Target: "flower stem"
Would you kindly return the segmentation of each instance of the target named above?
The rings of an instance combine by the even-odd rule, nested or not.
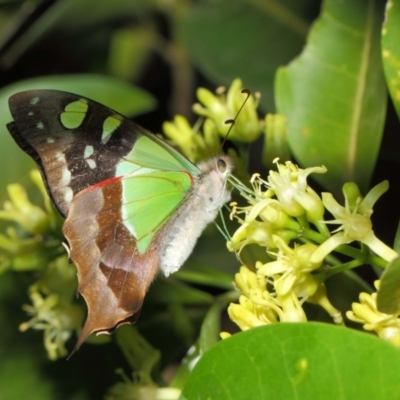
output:
[[[319,244],[325,241],[326,240],[326,236],[311,229],[306,229],[302,232],[302,236],[307,239],[314,241],[315,243],[319,243]]]
[[[335,251],[348,256],[354,259],[360,260],[363,264],[367,264],[376,266],[381,268],[385,268],[388,263],[380,257],[370,253],[368,254],[363,253],[362,251],[350,246],[346,245],[342,245],[337,247]]]
[[[349,262],[339,265],[329,268],[330,269],[326,271],[326,279],[338,273],[340,273],[357,267],[364,264],[361,260],[356,259]]]

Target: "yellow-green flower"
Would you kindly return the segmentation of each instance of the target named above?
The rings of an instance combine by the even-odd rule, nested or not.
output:
[[[239,299],[239,304],[231,303],[228,308],[228,314],[230,318],[234,323],[238,325],[240,329],[244,331],[254,327],[260,326],[268,324],[272,322],[276,322],[276,318],[271,320],[265,311],[269,310],[263,307],[257,306],[246,297],[241,295]]]
[[[324,210],[322,202],[318,195],[307,183],[308,176],[312,173],[324,173],[328,170],[324,166],[301,169],[288,160],[284,165],[275,160],[279,171],[269,171],[268,181],[264,183],[277,198],[285,212],[292,217],[298,217],[306,214],[308,221],[313,223],[317,223],[323,219]]]
[[[313,276],[314,275],[309,275],[308,278],[314,279],[317,287],[313,294],[310,294],[306,301],[310,303],[318,305],[324,309],[332,318],[334,323],[339,325],[343,325],[343,318],[341,312],[332,305],[328,298],[326,289],[325,284],[317,281]],[[306,287],[311,287],[310,283],[308,283]]]
[[[272,169],[275,158],[284,159],[282,160],[290,159],[290,151],[287,139],[287,119],[285,116],[278,114],[267,114],[264,119],[264,141],[262,157],[263,163],[267,168]]]
[[[226,93],[224,89],[219,89],[215,95],[205,88],[199,88],[197,91],[197,97],[202,105],[197,103],[192,107],[195,113],[212,121],[220,136],[225,137],[230,127],[226,125],[226,121],[233,120],[241,109],[240,113],[233,128],[230,132],[229,139],[249,143],[257,139],[261,132],[261,125],[258,119],[257,111],[258,101],[251,94],[243,107],[246,96],[241,93],[242,83],[240,79],[235,79]]]
[[[8,269],[19,271],[37,270],[44,269],[49,262],[64,252],[61,246],[61,221],[56,216],[52,205],[41,180],[39,172],[36,170],[31,172],[31,179],[39,189],[43,197],[44,208],[35,205],[30,202],[25,189],[20,184],[12,184],[7,187],[9,196],[9,200],[5,201],[3,210],[0,210],[0,219],[13,222],[18,226],[8,226],[5,230],[5,232],[0,234],[0,273]]]
[[[11,269],[15,271],[28,271],[44,269],[48,262],[53,258],[56,253],[58,254],[57,245],[61,245],[59,242],[55,243],[43,243],[43,239],[42,236],[36,235],[33,237],[25,237],[21,238],[18,233],[16,228],[12,227],[7,227],[5,234],[0,234],[0,274],[8,269]]]
[[[41,234],[47,231],[50,226],[50,222],[45,211],[30,202],[27,196],[26,190],[20,184],[10,184],[7,188],[8,195],[10,200],[4,201],[3,210],[0,210],[0,219],[12,221],[18,224],[27,232],[31,234]]]
[[[228,314],[231,320],[238,325],[241,330],[247,330],[254,327],[273,323],[284,322],[302,322],[307,320],[306,316],[302,308],[301,303],[294,292],[292,291],[283,295],[274,292],[270,292],[267,287],[267,279],[253,272],[243,265],[235,276],[235,284],[242,294],[239,299],[239,304],[231,303],[228,309]],[[225,332],[221,334],[224,339],[230,335]],[[261,263],[257,263],[256,268],[260,269]]]
[[[50,359],[54,360],[67,355],[67,351],[65,344],[72,335],[80,329],[83,317],[83,310],[78,306],[73,304],[73,300],[77,285],[75,267],[69,263],[66,255],[57,258],[53,263],[51,263],[41,279],[34,283],[29,289],[29,296],[32,304],[23,306],[23,308],[32,319],[20,325],[20,330],[25,331],[29,329],[42,330],[44,334],[44,344]]]
[[[227,244],[228,250],[233,252],[236,251],[240,253],[242,249],[246,246],[250,244],[255,244],[272,249],[276,247],[273,241],[273,234],[275,231],[271,230],[268,224],[264,222],[254,220],[249,222],[243,222],[241,226],[236,231],[229,242]]]
[[[371,216],[373,212],[373,207],[375,203],[387,190],[389,186],[387,181],[383,181],[370,190],[370,191],[363,199],[360,195],[354,196],[360,193],[355,183],[348,183],[343,186],[343,192],[345,199],[345,207],[341,206],[333,197],[331,193],[322,193],[322,201],[324,205],[335,218],[333,221],[327,221],[324,223],[337,224],[340,226],[331,237],[321,244],[311,257],[311,262],[320,262],[338,246],[356,241],[360,241],[366,245],[380,257],[389,262],[398,256],[398,254],[376,237],[372,229]]]
[[[250,181],[253,187],[253,191],[247,188],[241,188],[241,195],[247,200],[250,206],[240,207],[235,203],[230,204],[232,207],[231,218],[235,217],[239,221],[241,225],[236,231],[228,243],[228,250],[241,252],[242,248],[249,244],[256,244],[271,249],[275,249],[274,235],[284,238],[287,242],[297,236],[297,226],[282,207],[278,200],[267,197],[272,193],[265,189],[263,190],[264,182],[256,173]],[[244,213],[244,219],[238,217]]]
[[[295,293],[292,291],[282,296],[277,294],[277,299],[279,303],[282,310],[281,315],[280,322],[306,322],[307,318],[305,313],[302,307],[301,303]]]
[[[51,360],[55,360],[68,354],[65,344],[78,328],[77,320],[81,321],[82,313],[79,307],[72,305],[61,305],[57,294],[43,295],[34,285],[30,290],[29,295],[33,305],[25,305],[23,308],[31,318],[28,322],[23,323],[19,326],[21,331],[25,331],[30,328],[44,331],[44,345]]]
[[[217,154],[220,148],[220,142],[218,133],[212,123],[210,124],[211,121],[205,122],[203,127],[204,135],[203,135],[195,128],[191,126],[185,117],[179,115],[175,115],[173,122],[163,122],[163,129],[165,136],[173,141],[181,150],[186,157],[193,162],[197,162],[205,159]]]
[[[242,294],[239,299],[239,304],[231,303],[228,309],[228,314],[231,320],[239,326],[241,330],[247,330],[253,327],[278,322],[278,317],[280,310],[273,295],[267,291],[266,281],[262,278],[258,278],[256,274],[243,265],[235,276],[236,287],[240,290]]]
[[[123,377],[123,382],[119,382],[110,388],[105,398],[107,400],[125,400],[129,399],[140,400],[177,400],[180,398],[181,390],[177,388],[169,387],[158,387],[146,374],[134,372],[132,381],[123,372],[119,370],[118,372]]]
[[[317,247],[315,244],[309,243],[302,245],[294,246],[294,248],[289,247],[283,239],[277,236],[274,236],[274,241],[279,250],[276,261],[269,262],[259,267],[257,273],[266,277],[274,277],[274,287],[278,295],[283,296],[287,295],[297,285],[303,284],[302,293],[313,294],[316,289],[314,284],[311,286],[313,291],[305,289],[304,284],[307,275],[312,271],[320,267],[321,263],[322,262],[314,263],[310,261],[310,257]]]
[[[399,314],[395,314],[391,315],[380,312],[377,308],[377,293],[367,294],[369,293],[362,292],[359,297],[360,303],[352,303],[352,311],[347,311],[346,316],[352,321],[363,324],[363,328],[368,331],[374,331],[382,338],[400,348],[400,323]],[[374,283],[376,289],[379,289],[379,280]]]

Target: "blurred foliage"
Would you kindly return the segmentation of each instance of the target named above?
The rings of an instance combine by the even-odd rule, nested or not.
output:
[[[328,167],[328,174],[317,179],[322,188],[338,195],[344,182],[354,180],[364,194],[379,181],[390,179],[390,191],[384,198],[388,205],[374,207],[374,233],[392,245],[400,215],[398,200],[400,196],[399,157],[399,95],[400,48],[398,38],[400,15],[400,0],[301,1],[251,0],[151,1],[137,0],[51,0],[19,1],[0,1],[0,174],[1,202],[6,213],[1,215],[0,258],[0,399],[119,399],[152,398],[176,398],[190,376],[184,395],[189,400],[202,390],[205,375],[217,398],[251,398],[245,387],[250,385],[258,397],[264,387],[250,379],[268,373],[268,383],[298,383],[306,376],[307,366],[301,361],[323,353],[316,372],[311,368],[315,393],[324,393],[326,383],[335,373],[329,367],[355,353],[354,363],[349,368],[372,364],[377,368],[355,375],[335,375],[335,388],[347,378],[343,398],[351,398],[351,389],[374,381],[374,377],[390,379],[385,371],[398,371],[398,351],[366,335],[338,332],[341,328],[273,325],[259,329],[242,333],[216,345],[220,330],[233,330],[223,311],[231,301],[237,301],[238,293],[229,289],[239,264],[213,226],[207,229],[186,266],[167,280],[160,276],[151,287],[136,326],[124,327],[111,340],[93,339],[69,360],[49,361],[43,348],[43,335],[31,329],[22,334],[18,329],[27,319],[32,325],[38,310],[46,315],[60,308],[69,316],[56,327],[35,325],[53,339],[45,343],[49,355],[56,359],[67,352],[52,353],[48,350],[56,342],[71,350],[75,339],[63,334],[78,329],[84,310],[83,299],[75,300],[73,309],[64,306],[72,301],[75,284],[72,275],[58,273],[74,267],[67,264],[61,244],[61,220],[28,177],[34,162],[15,145],[5,126],[11,119],[7,104],[10,94],[34,88],[61,89],[85,95],[125,114],[153,132],[168,131],[162,123],[173,120],[177,128],[194,126],[196,118],[192,109],[198,87],[205,87],[194,110],[201,111],[218,85],[229,85],[237,77],[253,92],[255,106],[259,101],[259,131],[248,141],[235,137],[234,128],[226,150],[234,157],[241,180],[253,172],[265,173],[275,156],[291,154],[302,168],[323,164]],[[360,278],[355,275],[338,275],[327,281],[328,292],[333,292],[331,300],[341,311],[349,310],[361,289],[366,290],[375,278],[374,270],[364,269]],[[208,138],[213,137],[216,127],[208,124],[201,139],[189,132],[187,138],[201,145],[192,156],[202,158],[208,153]],[[214,379],[222,380],[240,372],[243,385],[233,380],[226,393],[218,392]],[[240,257],[250,266],[265,255],[265,251],[244,249]],[[384,288],[398,287],[397,260],[385,276]],[[373,398],[388,398],[398,386],[375,392],[372,385],[364,388]],[[399,304],[396,289],[393,297],[384,293],[381,302]],[[337,349],[326,369],[323,363],[329,355],[329,345]],[[19,225],[21,209],[25,211],[29,225]],[[304,388],[285,394],[285,398],[297,398]],[[280,370],[275,362],[291,354]],[[49,295],[61,287],[63,294],[55,299]],[[325,320],[311,308],[311,319]],[[192,367],[207,352],[198,370]],[[169,386],[170,392],[157,392],[160,386]],[[30,303],[41,307],[22,309],[22,305]],[[207,377],[214,367],[220,375]],[[338,346],[351,340],[352,348]],[[288,348],[282,347],[280,339],[286,341]],[[247,345],[247,359],[241,351]],[[219,151],[214,143],[210,152]]]

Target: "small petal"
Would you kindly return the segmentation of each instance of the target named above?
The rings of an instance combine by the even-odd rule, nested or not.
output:
[[[280,322],[306,322],[307,318],[303,309],[298,299],[294,293],[290,291],[290,293],[284,296],[278,296],[278,299],[281,305],[282,309],[283,316]]]
[[[386,261],[389,262],[393,260],[398,257],[398,253],[384,243],[375,236],[373,231],[372,230],[364,237],[363,242],[365,244],[376,254]]]
[[[223,338],[223,340],[228,338],[232,336],[230,333],[226,332],[220,332],[220,336],[222,340]]]
[[[324,259],[327,256],[337,247],[343,244],[350,243],[352,240],[346,237],[346,235],[342,232],[335,234],[328,239],[319,246],[312,255],[310,259],[310,263],[321,263]]]

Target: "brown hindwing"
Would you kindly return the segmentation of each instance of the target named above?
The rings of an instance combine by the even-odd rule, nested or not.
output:
[[[104,185],[98,185],[85,190],[80,193],[73,199],[69,213],[63,228],[63,232],[70,246],[71,259],[77,265],[79,285],[78,291],[85,299],[88,309],[88,316],[74,351],[78,349],[89,335],[94,332],[101,333],[110,333],[121,324],[134,322],[138,316],[146,293],[159,267],[159,259],[154,244],[143,254],[139,254],[136,247],[136,240],[124,226],[121,219],[121,196],[122,186],[119,178]]]

